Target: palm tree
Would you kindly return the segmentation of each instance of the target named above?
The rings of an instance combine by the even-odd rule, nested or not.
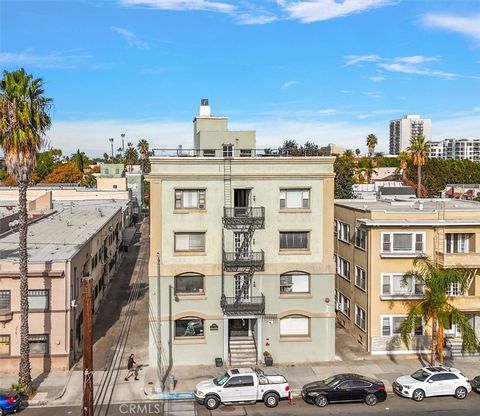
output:
[[[129,172],[133,171],[132,170],[132,165],[136,163],[138,160],[138,153],[131,142],[130,141],[127,145],[127,149],[125,152],[125,164],[129,165]]]
[[[20,331],[20,352],[19,381],[29,396],[32,392],[32,384],[28,337],[29,332],[28,321],[29,308],[28,303],[28,279],[27,230],[28,226],[27,205],[27,189],[34,170],[37,153],[45,142],[45,133],[51,125],[51,120],[49,115],[52,105],[52,99],[44,97],[43,82],[42,78],[34,78],[22,68],[11,72],[4,71],[2,80],[0,82],[0,145],[3,150],[8,173],[17,180],[19,193],[19,259],[21,320]]]
[[[409,153],[405,151],[403,151],[398,154],[399,166],[400,171],[401,169],[402,177],[402,181],[406,180],[405,179],[405,174],[408,164],[408,162],[411,158]]]
[[[142,139],[138,141],[137,148],[141,158],[142,171],[147,173],[150,162],[149,164],[149,144],[147,140],[146,139]]]
[[[430,144],[423,136],[419,135],[411,139],[410,143],[410,147],[406,149],[410,153],[413,164],[417,167],[417,197],[421,198],[421,185],[422,166],[424,166],[426,162]]]
[[[343,158],[344,157],[353,161],[355,157],[354,152],[350,149],[346,149],[343,154]]]
[[[372,180],[373,175],[378,173],[374,165],[370,159],[369,163],[364,166],[364,167],[359,169],[359,174],[363,176],[367,181],[368,184],[370,184]]]
[[[375,148],[378,143],[378,140],[375,134],[370,134],[367,136],[366,143],[370,157],[373,155]]]
[[[444,329],[452,324],[457,324],[463,335],[463,350],[474,351],[477,347],[478,342],[475,333],[464,314],[450,303],[451,299],[448,294],[452,285],[458,285],[462,294],[467,290],[470,281],[468,269],[441,269],[434,265],[428,257],[420,256],[415,258],[413,264],[415,269],[404,276],[403,283],[408,285],[408,280],[414,277],[415,283],[424,285],[425,297],[411,306],[407,319],[402,324],[400,329],[402,339],[409,348],[412,333],[417,326],[419,321],[430,323],[432,328],[431,355],[430,361],[431,365],[435,365],[435,351],[441,363],[443,363],[443,357]]]
[[[362,151],[358,148],[356,148],[355,151],[355,153],[357,157],[360,156],[361,152]]]

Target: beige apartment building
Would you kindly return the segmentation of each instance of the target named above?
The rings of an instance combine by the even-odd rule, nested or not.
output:
[[[430,347],[430,327],[424,322],[420,322],[414,333],[411,349],[407,350],[399,338],[400,327],[412,303],[424,297],[423,287],[411,278],[406,285],[401,281],[405,274],[413,269],[413,258],[425,254],[441,268],[463,267],[471,269],[470,284],[467,293],[462,293],[458,287],[451,287],[449,294],[454,305],[464,312],[480,339],[480,277],[478,271],[480,267],[480,203],[447,199],[406,199],[402,200],[335,200],[335,245],[337,321],[371,354],[401,354],[427,351]],[[453,354],[461,352],[462,334],[454,324],[446,330],[447,345]]]
[[[203,99],[199,114],[194,120],[194,149],[177,149],[170,158],[165,151],[155,151],[155,156],[151,157],[150,190],[150,261],[149,265],[150,289],[150,365],[160,368],[170,365],[211,364],[219,357],[228,365],[251,365],[263,361],[263,352],[269,351],[277,363],[333,360],[335,329],[333,243],[331,236],[331,226],[333,219],[333,158],[317,157],[268,157],[255,150],[255,132],[228,131],[227,118],[212,116],[208,102]]]
[[[32,370],[38,372],[53,370],[68,370],[82,352],[83,326],[82,278],[88,276],[93,277],[94,311],[95,315],[112,282],[122,257],[122,235],[131,218],[129,192],[100,191],[80,189],[55,189],[35,188],[28,191],[30,223],[27,240],[28,247],[29,313],[29,340]],[[18,372],[20,349],[20,315],[18,233],[15,220],[10,216],[17,211],[18,193],[16,189],[0,188],[0,205],[9,215],[5,217],[0,209],[0,223],[7,221],[6,230],[0,234],[0,368],[5,372]]]

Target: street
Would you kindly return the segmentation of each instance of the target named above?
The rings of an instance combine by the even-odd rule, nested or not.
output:
[[[451,397],[444,397],[428,398],[418,404],[412,400],[398,397],[391,394],[386,401],[371,407],[361,403],[341,404],[328,405],[324,408],[319,408],[305,403],[301,400],[296,400],[294,405],[282,401],[277,408],[269,409],[259,402],[255,405],[235,406],[222,406],[217,410],[210,412],[202,406],[189,402],[164,402],[154,401],[118,404],[111,405],[107,413],[104,408],[102,413],[111,416],[131,415],[198,416],[255,416],[272,415],[279,416],[302,415],[357,415],[361,416],[380,415],[398,416],[411,415],[419,416],[443,413],[453,416],[477,416],[480,403],[480,394],[472,393],[464,400],[458,400]],[[81,416],[81,411],[79,407],[41,407],[39,408],[27,408],[20,412],[19,416],[62,416],[66,415]]]

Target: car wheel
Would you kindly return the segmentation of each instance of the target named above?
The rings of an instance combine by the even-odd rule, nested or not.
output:
[[[425,397],[425,393],[424,391],[420,389],[415,389],[412,395],[412,399],[415,401],[422,401]]]
[[[372,406],[376,405],[378,401],[377,397],[373,394],[367,394],[367,396],[365,398],[365,403],[370,406]]]
[[[220,400],[215,396],[207,396],[205,400],[205,407],[210,410],[213,410],[219,407],[220,403]]]
[[[264,396],[264,400],[263,400],[266,407],[273,408],[277,406],[279,402],[279,398],[277,394],[273,393],[269,393]]]
[[[0,416],[5,416],[3,415],[5,414],[3,409],[1,406],[0,409]]]
[[[464,387],[458,387],[455,391],[454,397],[461,400],[464,399],[467,395],[467,389]]]
[[[322,395],[320,395],[315,398],[315,405],[319,407],[325,407],[328,403],[328,401],[326,397]]]

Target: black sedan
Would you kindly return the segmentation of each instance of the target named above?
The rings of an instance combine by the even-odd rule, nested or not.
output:
[[[387,394],[385,390],[385,386],[383,382],[356,374],[338,374],[323,380],[306,384],[302,389],[302,398],[308,403],[323,407],[329,403],[346,402],[363,402],[368,405],[372,406],[379,402],[386,400]]]
[[[476,376],[473,380],[471,380],[472,389],[479,393],[480,393],[480,376]]]

